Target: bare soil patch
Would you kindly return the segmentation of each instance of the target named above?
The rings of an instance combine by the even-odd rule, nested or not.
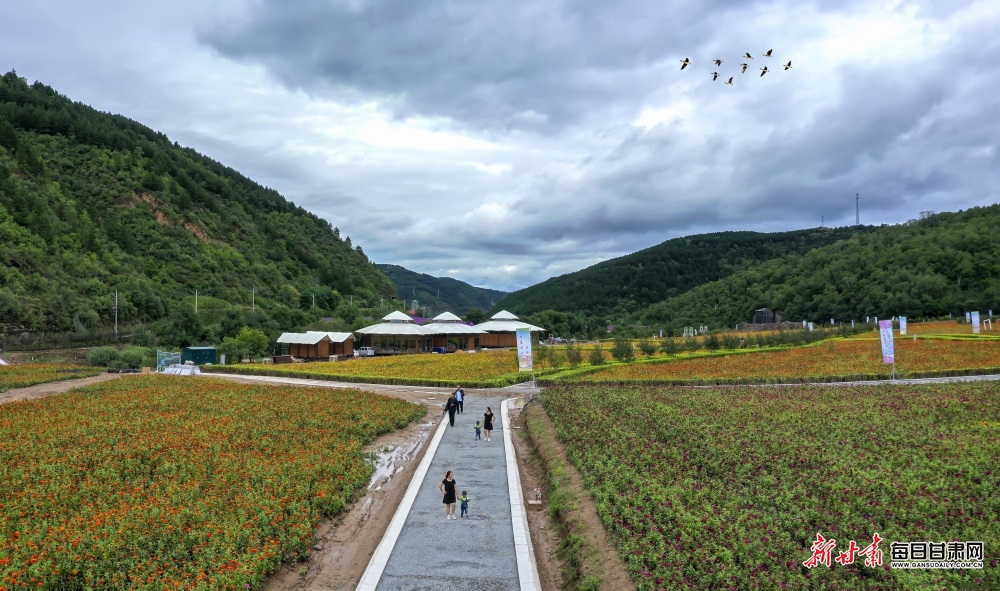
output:
[[[65,392],[76,388],[117,378],[126,374],[117,374],[105,373],[91,377],[47,383],[9,390],[0,394],[0,403],[38,399]]]

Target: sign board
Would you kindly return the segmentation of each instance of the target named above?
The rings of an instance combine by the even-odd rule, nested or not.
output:
[[[894,351],[893,328],[891,320],[884,320],[879,322],[883,363],[888,364],[894,364]]]
[[[518,328],[516,331],[516,337],[518,361],[519,371],[533,371],[532,345],[531,340],[530,330],[526,328]]]
[[[972,312],[971,313],[972,332],[979,335],[980,331],[980,315],[978,311]]]
[[[166,367],[173,364],[181,364],[181,352],[172,352],[157,350],[157,371],[161,371]]]
[[[807,321],[805,320],[802,321],[802,326],[805,327],[807,326]]]
[[[814,329],[814,324],[811,322],[808,323],[808,328],[809,332],[812,332]]]
[[[907,335],[907,321],[906,317],[900,316],[899,319],[899,329],[901,335]]]

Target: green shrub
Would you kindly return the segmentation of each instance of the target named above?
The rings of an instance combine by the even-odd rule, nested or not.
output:
[[[740,343],[741,339],[735,335],[731,334],[727,334],[721,337],[722,347],[726,349],[736,349],[740,348]]]
[[[87,361],[88,365],[95,366],[112,367],[112,364],[119,362],[121,359],[121,354],[116,348],[108,346],[94,348],[87,354]]]
[[[131,369],[137,369],[141,368],[145,360],[150,356],[148,348],[133,346],[131,347],[127,347],[121,351],[120,358],[124,368]]]
[[[606,363],[606,360],[604,359],[603,352],[601,345],[597,344],[591,351],[588,359],[590,364],[596,366],[602,365]]]
[[[656,354],[659,349],[656,343],[648,339],[642,339],[638,344],[639,349],[645,357],[650,357]]]
[[[718,335],[713,333],[708,336],[705,340],[704,346],[709,350],[714,351],[720,349],[722,345]]]
[[[617,360],[623,362],[630,362],[634,360],[634,347],[630,339],[623,336],[616,338],[611,350],[611,355]]]
[[[571,343],[566,346],[565,351],[566,358],[570,366],[574,368],[578,366],[582,361],[582,354],[579,348]]]
[[[662,343],[660,347],[663,352],[670,356],[675,356],[680,350],[680,345],[675,338],[665,338]]]

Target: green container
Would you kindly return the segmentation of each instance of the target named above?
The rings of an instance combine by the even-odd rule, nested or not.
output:
[[[217,351],[216,347],[187,347],[182,349],[181,362],[184,363],[191,360],[195,365],[217,364]]]

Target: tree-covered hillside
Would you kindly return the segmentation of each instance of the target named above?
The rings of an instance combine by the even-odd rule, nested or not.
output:
[[[953,213],[942,213],[901,225],[889,226],[802,254],[773,260],[649,307],[642,315],[644,323],[677,328],[692,325],[724,326],[750,321],[754,310],[765,306],[781,313],[786,320],[828,322],[830,318],[847,321],[872,316],[938,317],[978,310],[1000,309],[1000,204]]]
[[[419,306],[434,315],[447,311],[463,316],[472,309],[486,310],[505,296],[506,292],[473,286],[462,281],[446,277],[436,277],[412,271],[398,265],[378,264],[379,269],[383,271],[397,287],[398,297],[409,305],[416,299]]]
[[[523,316],[547,310],[595,315],[614,319],[683,293],[695,287],[756,266],[764,261],[792,254],[803,253],[874,229],[867,226],[831,229],[822,228],[779,233],[727,232],[698,235],[673,239],[629,255],[609,260],[576,272],[556,277],[512,293],[494,306],[493,311],[505,309]]]
[[[119,291],[119,320],[125,323],[171,321],[184,324],[184,310],[192,308],[197,288],[203,308],[211,305],[221,313],[237,316],[252,305],[272,329],[288,329],[336,312],[349,324],[358,314],[357,305],[377,305],[379,297],[395,298],[395,286],[363,253],[326,221],[285,200],[280,194],[125,117],[103,113],[65,98],[41,83],[31,84],[11,72],[0,78],[0,326],[6,331],[86,331],[109,324],[113,319],[114,291]]]

